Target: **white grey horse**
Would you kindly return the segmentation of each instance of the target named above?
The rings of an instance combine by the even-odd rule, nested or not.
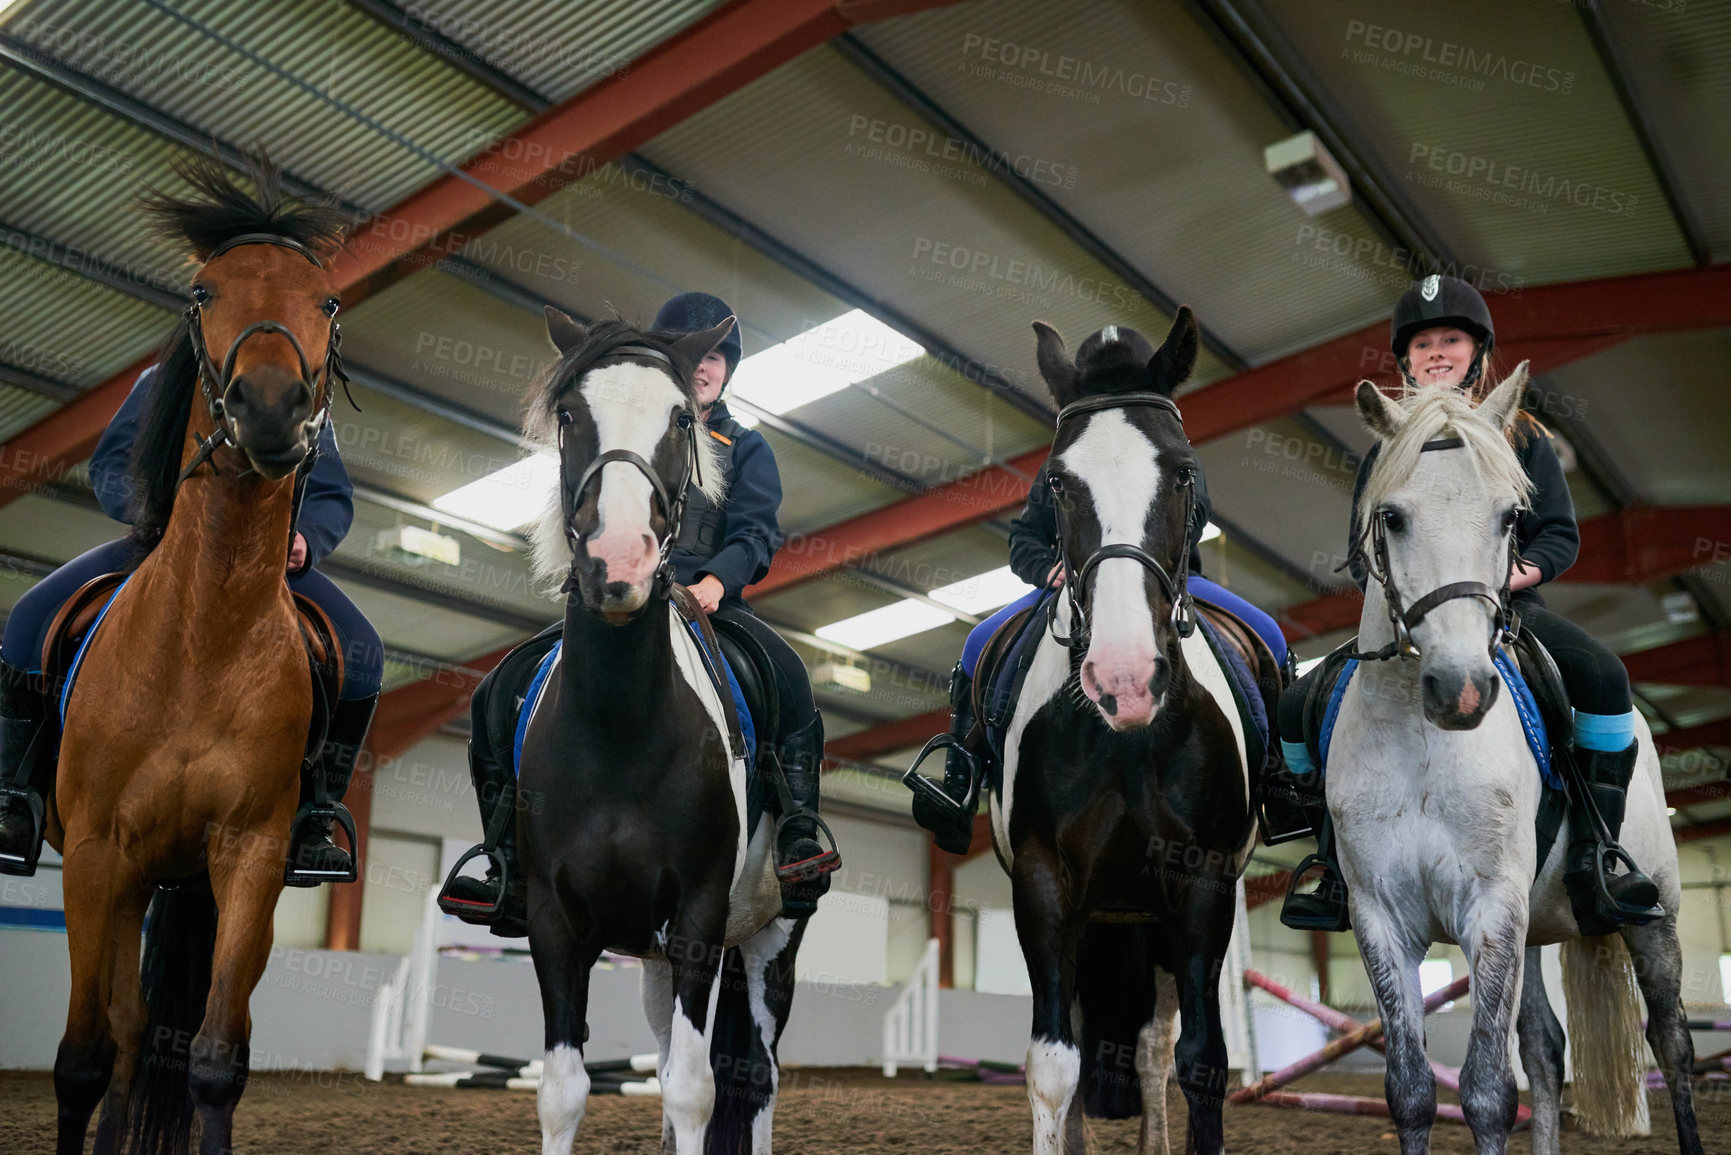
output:
[[[1515,420],[1526,377],[1524,364],[1476,409],[1452,389],[1432,388],[1395,402],[1364,381],[1357,392],[1358,411],[1384,444],[1360,502],[1360,533],[1382,537],[1360,624],[1359,650],[1372,652],[1396,640],[1383,580],[1405,608],[1428,601],[1409,635],[1417,654],[1363,663],[1344,697],[1332,739],[1327,792],[1355,930],[1386,1028],[1388,1102],[1404,1155],[1429,1152],[1436,1083],[1425,1056],[1419,965],[1432,942],[1459,943],[1470,964],[1473,1025],[1459,1086],[1462,1108],[1479,1152],[1504,1152],[1518,1106],[1508,1038],[1518,1007],[1520,1052],[1534,1094],[1533,1152],[1557,1153],[1564,1036],[1545,994],[1537,947],[1562,941],[1577,1113],[1589,1129],[1610,1134],[1645,1133],[1647,1122],[1637,983],[1651,1022],[1645,1034],[1670,1084],[1682,1153],[1700,1155],[1688,1074],[1693,1054],[1680,997],[1678,862],[1666,814],[1658,759],[1646,724],[1638,718],[1639,764],[1629,795],[1621,842],[1657,883],[1666,918],[1607,937],[1581,939],[1563,885],[1566,832],[1539,864],[1534,824],[1542,787],[1510,694],[1500,693],[1489,646],[1498,631],[1496,602],[1511,561],[1510,535],[1529,484],[1504,434]],[[1453,583],[1479,583],[1479,593],[1425,599]]]

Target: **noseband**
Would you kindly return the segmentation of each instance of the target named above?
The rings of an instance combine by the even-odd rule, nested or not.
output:
[[[1053,638],[1073,651],[1086,650],[1092,636],[1085,593],[1088,580],[1104,561],[1119,558],[1132,560],[1153,575],[1172,605],[1171,622],[1181,638],[1188,638],[1195,629],[1194,613],[1187,586],[1190,549],[1190,521],[1194,515],[1196,496],[1193,480],[1181,480],[1186,496],[1183,543],[1174,576],[1155,557],[1139,545],[1124,543],[1104,544],[1087,558],[1078,571],[1064,554],[1065,531],[1063,513],[1065,493],[1061,477],[1048,473],[1058,530],[1060,559],[1065,567],[1064,592],[1071,609],[1072,629],[1068,636],[1057,634],[1055,615],[1051,620]],[[1066,419],[1098,410],[1144,407],[1164,411],[1182,423],[1181,415],[1174,401],[1163,395],[1146,391],[1085,397],[1066,406],[1058,413],[1057,428],[1060,432]]]
[[[666,521],[666,531],[659,543],[659,559],[651,594],[658,598],[666,596],[672,586],[672,568],[668,554],[682,522],[689,488],[693,481],[701,488],[702,482],[700,455],[694,430],[697,420],[688,409],[676,417],[677,425],[686,432],[688,449],[684,471],[672,495],[649,461],[631,450],[615,449],[602,452],[585,469],[574,486],[569,485],[565,470],[565,436],[571,420],[568,413],[561,412],[558,425],[560,480],[567,502],[564,530],[572,555],[572,563],[561,592],[568,594],[578,590],[577,559],[578,536],[571,520],[591,483],[595,482],[606,465],[617,462],[627,463],[639,471],[649,483]],[[672,370],[673,360],[663,351],[646,345],[628,344],[610,349],[583,371],[592,371],[602,359],[618,356],[643,356],[662,362]]]
[[[1365,559],[1362,533],[1353,545],[1352,555],[1364,562],[1368,573],[1384,591],[1386,611],[1395,639],[1375,652],[1354,651],[1348,656],[1361,660],[1378,661],[1397,656],[1403,659],[1418,659],[1422,653],[1411,634],[1432,610],[1454,599],[1478,599],[1487,602],[1494,611],[1495,626],[1488,648],[1493,662],[1501,648],[1512,644],[1520,626],[1519,615],[1510,605],[1512,570],[1517,554],[1514,528],[1508,532],[1508,557],[1501,589],[1494,590],[1485,583],[1473,581],[1447,583],[1423,595],[1409,607],[1403,608],[1402,599],[1393,581],[1383,520],[1373,512],[1367,527],[1372,557]],[[1461,448],[1465,443],[1459,436],[1432,440],[1421,446],[1421,452]]]
[[[209,439],[193,434],[200,448],[179,476],[182,483],[207,461],[217,468],[212,456],[223,444],[238,445],[227,412],[226,399],[232,384],[236,360],[244,342],[264,332],[286,338],[299,361],[299,378],[314,398],[323,399],[305,425],[309,450],[296,470],[304,475],[317,460],[319,435],[329,414],[332,378],[349,384],[340,359],[340,328],[333,313],[330,320],[326,358],[319,374],[315,376],[302,344],[287,326],[275,320],[257,321],[243,329],[226,350],[219,370],[210,355],[202,330],[202,303],[196,299],[186,309],[187,327],[198,366],[200,385],[215,431]],[[206,264],[233,248],[251,244],[271,244],[296,251],[321,271],[324,265],[311,250],[290,238],[268,233],[251,233],[235,236],[217,247],[204,259]]]

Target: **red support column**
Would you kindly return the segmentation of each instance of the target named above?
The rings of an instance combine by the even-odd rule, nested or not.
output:
[[[954,876],[956,858],[937,847],[935,843],[928,843],[929,867],[927,901],[929,921],[929,936],[939,941],[939,987],[945,989],[953,988],[954,958]]]

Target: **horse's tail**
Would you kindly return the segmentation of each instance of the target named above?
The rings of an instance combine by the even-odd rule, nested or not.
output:
[[[1605,1136],[1647,1135],[1650,1127],[1646,1090],[1641,1010],[1632,962],[1624,943],[1615,935],[1568,940],[1561,952],[1574,1089],[1574,1111],[1587,1132]]]
[[[202,1024],[210,988],[218,912],[212,892],[201,881],[156,891],[147,914],[141,975],[146,1021],[132,1087],[132,1115],[126,1149],[136,1155],[174,1155],[188,1151],[194,1107],[188,1088],[193,1039]]]
[[[1080,1090],[1086,1115],[1113,1120],[1141,1116],[1144,1106],[1135,1057],[1141,1030],[1154,1016],[1155,1000],[1152,923],[1088,923],[1078,947],[1075,984],[1082,1014],[1082,1064]]]
[[[738,947],[726,950],[717,991],[710,1059],[715,1081],[715,1100],[704,1148],[705,1155],[751,1155],[761,1112],[772,1107],[780,1085],[776,1047],[790,1011],[795,979],[794,959],[806,925],[803,919],[783,936],[778,919],[747,942],[745,951]],[[767,1045],[763,1035],[766,1028],[771,1031]],[[760,1021],[758,1015],[767,1015],[769,1022]]]

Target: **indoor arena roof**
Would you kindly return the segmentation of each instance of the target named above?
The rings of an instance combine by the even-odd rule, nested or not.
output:
[[[644,321],[675,291],[717,292],[740,314],[747,357],[790,342],[737,378],[738,411],[769,438],[782,471],[787,548],[753,602],[808,658],[842,771],[835,792],[858,804],[905,811],[905,793],[876,777],[942,724],[945,677],[971,624],[1017,591],[977,579],[1006,564],[1006,528],[1049,441],[1052,406],[1036,372],[1030,320],[1050,321],[1073,345],[1108,322],[1162,336],[1179,301],[1197,310],[1206,347],[1182,399],[1217,509],[1206,572],[1280,616],[1306,659],[1341,641],[1358,616],[1337,572],[1357,454],[1370,444],[1345,400],[1359,375],[1387,375],[1385,317],[1412,277],[1439,268],[1480,282],[1499,322],[1501,366],[1534,361],[1533,411],[1558,435],[1589,548],[1550,601],[1625,654],[1662,747],[1682,826],[1731,833],[1723,763],[1696,750],[1731,749],[1731,420],[1720,397],[1731,321],[1731,126],[1710,110],[1731,107],[1731,10],[1669,3],[1449,4],[1194,0],[1056,5],[1035,0],[769,0],[561,3],[556,0],[136,0],[16,0],[0,17],[0,470],[1,598],[6,606],[51,567],[113,535],[77,465],[180,309],[188,269],[142,229],[131,203],[188,151],[232,160],[261,144],[304,192],[334,197],[358,222],[345,264],[344,348],[360,409],[334,415],[358,497],[355,528],[326,567],[377,624],[392,652],[381,734],[417,735],[448,721],[455,699],[416,696],[431,669],[478,671],[554,616],[500,499],[465,518],[434,508],[447,495],[514,463],[522,390],[548,357],[540,306]],[[1310,217],[1266,169],[1265,147],[1310,131],[1350,178],[1351,202]],[[399,526],[434,528],[460,545],[456,566],[389,545]],[[890,639],[884,619],[929,627]],[[880,608],[876,623],[827,628]]]

